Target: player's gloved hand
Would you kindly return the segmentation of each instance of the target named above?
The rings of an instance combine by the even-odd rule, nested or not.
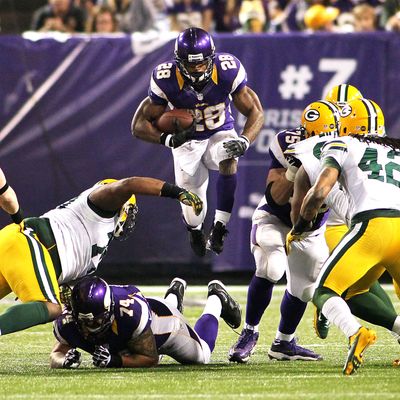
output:
[[[287,255],[290,255],[289,254],[291,250],[291,245],[293,241],[298,241],[302,240],[305,236],[307,230],[312,226],[312,222],[306,220],[300,215],[296,223],[286,236],[285,249]]]
[[[81,353],[74,348],[72,348],[66,353],[65,358],[63,364],[63,368],[70,369],[74,369],[79,367],[81,363]]]
[[[227,153],[230,158],[234,158],[242,156],[249,147],[250,146],[250,142],[248,138],[242,135],[237,139],[230,140],[226,142],[223,143],[223,147],[224,147]]]
[[[101,368],[118,368],[122,367],[122,360],[121,356],[117,355],[111,354],[108,348],[104,346],[100,345],[95,347],[95,350],[92,356],[92,361],[94,366]]]
[[[174,134],[162,133],[160,136],[160,142],[166,146],[172,148],[176,148],[180,146],[186,142],[192,139],[195,132],[195,119],[192,123],[188,128],[183,128],[178,120],[175,120],[174,124],[175,128]]]
[[[285,158],[288,163],[288,167],[285,173],[285,176],[288,181],[293,182],[294,182],[296,174],[301,165],[301,162],[295,157],[286,152],[284,153],[285,157]]]
[[[200,214],[203,208],[203,203],[199,196],[191,192],[184,189],[182,189],[178,196],[178,200],[182,203],[188,206],[192,207],[193,210],[197,217]]]
[[[61,303],[64,307],[64,308],[68,310],[72,310],[71,303],[71,299],[72,291],[71,287],[67,284],[64,284],[60,286],[60,299]]]
[[[285,251],[287,255],[289,255],[291,250],[291,245],[293,241],[301,240],[301,233],[300,235],[293,232],[293,230],[292,228],[288,234],[287,234],[286,238],[285,247]]]
[[[180,146],[184,143],[192,139],[195,132],[195,120],[193,120],[192,124],[187,128],[183,128],[180,123],[179,120],[176,119],[174,123],[175,127],[175,131],[173,135],[172,134],[171,143],[173,148],[176,148]]]

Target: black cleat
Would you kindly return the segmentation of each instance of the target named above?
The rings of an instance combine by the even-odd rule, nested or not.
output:
[[[199,229],[192,229],[188,227],[190,244],[192,249],[197,256],[201,257],[205,256],[206,252],[206,240],[205,235],[203,229],[197,230]]]
[[[219,221],[217,221],[212,227],[210,233],[207,243],[207,249],[219,254],[223,251],[223,247],[225,238],[229,232],[223,224]]]
[[[230,296],[222,282],[218,280],[214,280],[208,283],[208,297],[212,295],[216,295],[220,299],[222,306],[221,317],[231,328],[235,329],[239,327],[241,323],[241,309],[239,303],[237,302]]]
[[[180,278],[175,278],[171,281],[170,285],[165,294],[164,297],[165,299],[170,293],[174,294],[177,298],[177,308],[182,314],[183,310],[183,300],[185,292],[187,285],[186,281]]]

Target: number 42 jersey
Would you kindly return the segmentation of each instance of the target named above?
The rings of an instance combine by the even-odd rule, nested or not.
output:
[[[367,143],[352,137],[343,137],[328,140],[321,150],[321,163],[325,166],[329,166],[337,168],[340,173],[339,182],[341,183],[354,204],[353,216],[361,212],[371,210],[385,209],[400,210],[400,152],[389,147],[371,142]]]
[[[217,132],[232,130],[234,121],[231,111],[232,95],[241,90],[247,84],[247,77],[245,69],[236,57],[227,53],[216,53],[211,78],[201,91],[195,91],[192,86],[186,84],[174,60],[160,64],[153,70],[149,90],[149,96],[154,104],[168,106],[172,108],[188,109],[194,113],[196,124],[196,132],[194,139],[199,140],[206,139]]]

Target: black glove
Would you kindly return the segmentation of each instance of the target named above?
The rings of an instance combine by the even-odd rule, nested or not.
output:
[[[248,138],[244,136],[240,136],[238,139],[230,140],[226,142],[223,143],[223,147],[225,148],[227,153],[230,158],[234,158],[242,156],[249,147],[250,146],[250,142]]]
[[[160,142],[164,145],[171,148],[176,148],[180,146],[186,142],[192,139],[195,132],[195,121],[193,121],[191,125],[187,128],[182,128],[178,119],[174,120],[175,130],[174,134],[162,133],[160,137]]]
[[[70,369],[74,369],[79,367],[81,363],[81,353],[74,348],[72,348],[66,353],[65,358],[63,364],[63,368]]]
[[[118,368],[122,367],[122,360],[121,356],[117,355],[112,355],[107,347],[101,346],[96,346],[95,350],[92,356],[93,365],[100,368]]]

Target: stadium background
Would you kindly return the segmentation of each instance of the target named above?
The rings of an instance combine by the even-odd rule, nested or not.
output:
[[[171,152],[164,147],[145,143],[130,136],[130,120],[136,108],[147,93],[149,78],[153,67],[172,58],[174,34],[152,35],[137,34],[108,37],[57,34],[52,36],[31,32],[20,36],[0,35],[0,94],[2,101],[0,109],[0,161],[9,181],[15,189],[27,216],[38,215],[72,197],[102,178],[142,175],[173,181],[173,166]],[[364,96],[375,100],[385,112],[387,131],[390,136],[399,137],[400,119],[399,93],[400,37],[396,33],[383,32],[370,34],[348,34],[308,33],[246,35],[214,34],[217,51],[231,52],[242,61],[247,70],[249,86],[257,92],[265,110],[265,125],[256,142],[240,161],[235,207],[224,252],[219,257],[209,254],[202,259],[192,255],[185,228],[181,222],[179,205],[173,201],[139,197],[140,213],[137,228],[132,238],[123,243],[114,242],[99,272],[108,279],[134,281],[138,283],[164,283],[172,276],[179,275],[191,280],[206,281],[212,276],[223,276],[227,281],[247,283],[255,266],[248,247],[252,213],[263,193],[270,141],[276,131],[297,125],[303,108],[310,102],[323,97],[329,88],[339,83],[348,82],[360,89]],[[214,177],[212,175],[209,194],[210,210],[215,209]],[[237,128],[239,132],[245,121],[238,115]],[[212,214],[209,210],[206,229],[210,228]],[[8,223],[7,217],[1,214],[0,225]]]

